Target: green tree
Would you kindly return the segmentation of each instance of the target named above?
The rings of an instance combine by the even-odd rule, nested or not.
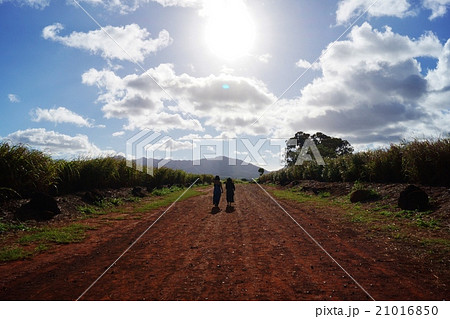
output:
[[[261,177],[264,173],[265,171],[263,168],[259,168],[258,171]]]
[[[296,162],[300,151],[303,145],[308,138],[314,142],[318,149],[322,157],[333,158],[344,155],[353,153],[353,148],[349,142],[340,138],[335,137],[331,137],[323,133],[319,132],[312,135],[301,131],[298,131],[287,143],[285,157],[286,162],[286,166],[293,166]]]

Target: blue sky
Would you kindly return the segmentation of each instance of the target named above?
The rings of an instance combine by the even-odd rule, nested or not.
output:
[[[449,132],[450,104],[450,0],[342,0],[338,1],[242,0],[80,0],[0,0],[0,68],[1,72],[0,103],[2,110],[0,138],[13,143],[23,143],[45,151],[56,157],[74,158],[78,156],[126,153],[126,140],[146,128],[171,137],[172,157],[183,159],[191,158],[193,139],[215,138],[238,139],[247,138],[255,145],[259,139],[288,139],[297,131],[320,132],[347,139],[358,149],[381,147],[405,139],[444,136]],[[270,170],[279,166],[280,149],[265,144],[260,148],[261,158]],[[248,156],[248,149],[239,141],[234,155],[242,159]],[[98,26],[81,8],[85,9],[103,28]]]

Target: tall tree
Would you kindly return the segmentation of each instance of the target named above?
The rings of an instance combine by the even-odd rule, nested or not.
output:
[[[300,150],[305,141],[309,138],[314,142],[322,157],[334,158],[340,156],[347,154],[351,154],[354,150],[350,143],[346,140],[339,138],[335,137],[331,137],[321,132],[318,132],[312,135],[301,131],[299,131],[287,142],[285,158],[286,162],[286,166],[290,166],[294,165],[297,160]]]
[[[263,175],[265,171],[264,168],[259,168],[258,171],[261,177]]]

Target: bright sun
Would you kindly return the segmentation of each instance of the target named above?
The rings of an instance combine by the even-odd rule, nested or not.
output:
[[[252,47],[255,37],[255,26],[251,18],[245,5],[242,0],[217,0],[213,1],[206,1],[205,14],[208,20],[206,27],[206,40],[209,47],[213,53],[220,57],[228,60],[232,60],[247,55]]]

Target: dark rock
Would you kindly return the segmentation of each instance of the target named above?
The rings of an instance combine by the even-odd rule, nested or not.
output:
[[[426,210],[429,206],[429,198],[427,193],[418,187],[413,185],[409,185],[401,192],[398,201],[398,205],[401,209],[406,210],[417,210],[421,211]]]
[[[279,181],[279,184],[282,186],[286,186],[291,182],[287,179],[283,179]]]
[[[104,199],[104,196],[97,190],[87,191],[83,196],[83,200],[88,203],[90,204],[94,204],[100,202]]]
[[[15,213],[15,217],[20,220],[28,220],[33,219],[38,221],[49,220],[55,216],[61,213],[56,200],[52,197],[45,194],[39,193],[34,194],[29,202],[21,206]]]
[[[362,189],[360,190],[356,190],[350,193],[350,201],[353,203],[360,202],[364,202],[373,200],[379,197],[370,190],[366,190]]]
[[[131,192],[133,196],[142,198],[146,196],[143,191],[141,187],[134,187]]]

